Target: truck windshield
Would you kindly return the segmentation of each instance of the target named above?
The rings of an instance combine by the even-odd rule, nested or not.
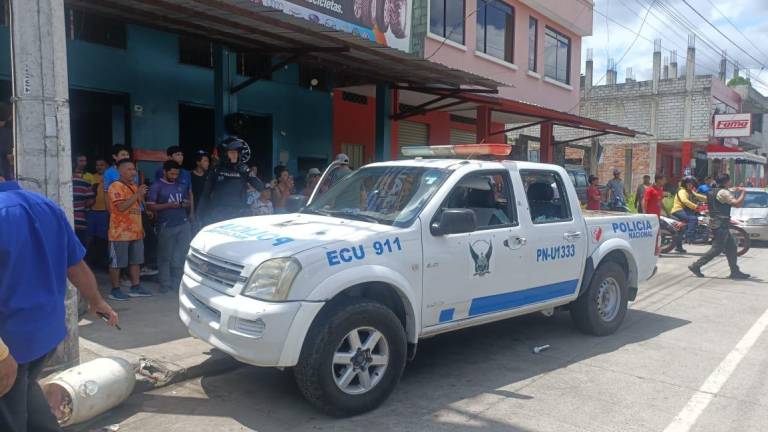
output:
[[[301,213],[310,213],[404,227],[410,225],[422,209],[450,174],[450,170],[423,167],[401,166],[364,167],[353,172],[314,199],[312,203],[303,209]]]

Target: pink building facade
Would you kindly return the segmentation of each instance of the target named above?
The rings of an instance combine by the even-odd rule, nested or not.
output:
[[[509,0],[490,2],[479,0],[464,0],[462,12],[453,11],[453,16],[469,16],[462,26],[451,26],[451,8],[460,9],[462,0],[430,0],[428,8],[428,29],[424,47],[424,57],[432,61],[487,77],[508,85],[500,89],[500,95],[508,99],[522,101],[561,111],[576,112],[579,104],[581,48],[581,37],[592,35],[593,3],[587,0]],[[512,15],[506,21],[502,21],[502,15]],[[441,11],[446,19],[440,22]],[[564,66],[563,57],[567,58]]]

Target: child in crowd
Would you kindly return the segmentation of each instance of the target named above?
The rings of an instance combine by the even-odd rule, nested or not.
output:
[[[258,216],[265,215],[270,215],[274,213],[273,205],[271,199],[272,190],[271,184],[266,184],[264,188],[259,192],[256,193],[259,195],[250,206],[254,215]]]

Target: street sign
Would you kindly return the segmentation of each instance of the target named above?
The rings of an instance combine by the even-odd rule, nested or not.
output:
[[[720,114],[714,116],[714,137],[721,138],[750,137],[751,133],[751,124],[752,122],[751,113],[744,113],[740,114]]]

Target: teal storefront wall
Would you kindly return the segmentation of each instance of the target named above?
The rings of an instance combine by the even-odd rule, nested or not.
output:
[[[134,149],[162,150],[179,142],[179,103],[188,103],[214,107],[213,70],[179,63],[178,37],[174,34],[135,25],[127,25],[127,50],[120,49],[76,40],[68,42],[68,65],[70,88],[128,94],[130,106],[140,105],[144,108],[141,117],[132,112],[131,123],[131,144]],[[298,66],[292,64],[286,69],[275,72],[271,81],[257,82],[238,93],[238,108],[242,113],[272,116],[273,158],[272,165],[278,164],[281,153],[288,155],[288,167],[295,173],[297,157],[315,157],[331,159],[332,145],[332,96],[326,92],[308,90],[298,85]],[[0,75],[5,79],[10,79],[10,49],[8,28],[4,27],[0,33]],[[246,78],[238,77],[238,82]]]

